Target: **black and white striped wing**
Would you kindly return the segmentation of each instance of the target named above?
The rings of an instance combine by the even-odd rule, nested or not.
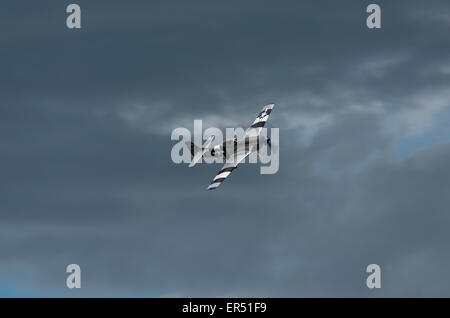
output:
[[[246,152],[240,154],[238,153],[236,157],[236,161],[232,162],[226,162],[222,168],[219,172],[214,178],[210,185],[208,186],[208,190],[213,190],[220,186],[223,181],[229,176],[234,169],[236,169],[240,162],[241,162],[252,152]]]
[[[267,121],[272,110],[274,106],[274,104],[270,104],[265,106],[264,106],[258,116],[252,124],[250,128],[248,128],[246,132],[246,136],[250,137],[255,136],[259,136],[260,133],[262,129]]]

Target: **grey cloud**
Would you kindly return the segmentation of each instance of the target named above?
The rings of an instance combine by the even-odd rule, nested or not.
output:
[[[27,5],[27,13],[22,12],[23,3],[9,1],[0,12],[2,39],[0,70],[0,156],[3,169],[0,196],[0,282],[6,280],[21,291],[50,296],[395,296],[448,296],[447,205],[450,144],[427,145],[402,161],[395,159],[392,149],[405,131],[392,129],[402,125],[417,125],[447,109],[449,75],[442,71],[448,64],[448,33],[437,16],[449,8],[444,1],[431,1],[438,10],[425,10],[428,4],[416,1],[381,1],[383,26],[380,31],[367,30],[364,26],[366,1],[269,1],[172,3],[137,1],[127,5],[120,1],[97,2],[79,1],[83,11],[83,29],[77,32],[64,28],[64,4],[49,1]],[[277,103],[268,125],[280,128],[280,172],[275,175],[259,175],[259,167],[243,164],[217,192],[207,192],[205,188],[220,166],[204,164],[191,169],[170,162],[170,130],[199,118],[224,118],[242,127],[251,122],[264,103]],[[65,289],[65,265],[78,262],[83,268],[83,287],[79,292]],[[383,288],[377,292],[365,288],[365,265],[378,262],[383,268]]]

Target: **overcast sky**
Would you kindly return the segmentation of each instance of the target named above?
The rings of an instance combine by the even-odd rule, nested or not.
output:
[[[352,297],[450,296],[450,36],[450,3],[446,1],[252,1],[76,1],[82,8],[82,30],[69,30],[65,25],[67,1],[7,1],[0,3],[0,296],[202,296]],[[214,192],[205,189],[222,165],[176,165],[170,159],[172,129],[183,126],[192,129],[194,119],[204,119],[204,126],[247,128],[265,104],[276,103],[267,126],[280,128],[280,171],[274,175],[260,175],[258,165],[242,165]],[[375,2],[381,6],[382,29],[370,31],[366,26],[366,5]],[[65,286],[67,264],[78,263],[82,270],[82,289],[70,290]],[[366,265],[373,263],[381,265],[382,289],[370,290],[366,287]]]

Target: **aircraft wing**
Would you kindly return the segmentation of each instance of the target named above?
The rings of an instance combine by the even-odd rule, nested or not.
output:
[[[253,123],[250,128],[248,128],[245,134],[245,136],[251,137],[255,136],[259,136],[260,133],[265,124],[268,119],[271,112],[274,106],[274,104],[269,104],[265,106],[264,106],[258,116]]]
[[[252,151],[248,151],[246,152],[242,152],[237,154],[236,156],[236,160],[233,162],[226,162],[222,168],[219,172],[214,178],[210,185],[208,186],[208,190],[213,190],[220,186],[223,181],[229,176],[234,169],[236,169],[240,162],[242,162],[251,152]]]

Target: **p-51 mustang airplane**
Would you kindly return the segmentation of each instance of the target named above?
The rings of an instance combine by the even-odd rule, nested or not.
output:
[[[191,142],[186,142],[186,144],[190,150],[193,157],[189,167],[193,167],[196,163],[200,161],[202,157],[223,157],[225,160],[225,164],[208,187],[208,190],[216,189],[247,156],[254,152],[259,153],[265,146],[271,147],[271,141],[269,137],[263,136],[259,136],[275,104],[270,104],[263,107],[263,108],[249,129],[248,127],[243,138],[226,140],[221,144],[210,146],[215,136],[210,136],[202,147],[197,146]]]

